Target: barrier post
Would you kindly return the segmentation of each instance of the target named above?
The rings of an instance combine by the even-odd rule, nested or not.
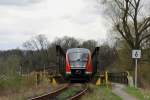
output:
[[[101,83],[101,79],[100,76],[96,82],[96,85],[100,85]]]
[[[108,73],[109,72],[105,71],[105,78],[106,86],[108,89]]]

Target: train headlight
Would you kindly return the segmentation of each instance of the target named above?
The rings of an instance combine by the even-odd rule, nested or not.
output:
[[[92,72],[84,72],[87,74],[92,74]]]
[[[71,74],[71,72],[66,72],[66,74]]]

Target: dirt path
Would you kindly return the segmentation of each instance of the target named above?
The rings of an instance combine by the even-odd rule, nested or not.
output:
[[[121,84],[116,83],[112,83],[112,92],[119,96],[124,100],[138,100],[136,98],[130,95],[123,90],[123,88],[126,86]]]

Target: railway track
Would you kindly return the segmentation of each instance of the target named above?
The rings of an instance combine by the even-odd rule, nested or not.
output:
[[[45,94],[44,94],[40,96],[38,96],[27,100],[50,100],[50,98],[52,98],[60,93],[69,87],[69,84],[67,84],[62,87],[52,92]]]
[[[82,84],[67,84],[66,85],[52,92],[45,94],[44,94],[40,96],[29,99],[27,100],[57,100],[57,98],[56,98],[59,94],[72,87],[78,87],[78,85],[80,86]],[[88,90],[88,86],[86,85],[84,85],[81,90],[80,90],[72,96],[67,97],[66,99],[69,100],[76,100],[80,99],[81,96],[85,94]]]
[[[80,97],[84,95],[88,90],[88,88],[86,88],[82,90],[73,96],[67,99],[68,100],[76,100],[80,99]]]

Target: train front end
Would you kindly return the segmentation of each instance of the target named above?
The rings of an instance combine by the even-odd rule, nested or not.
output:
[[[84,48],[74,48],[72,49],[68,49],[66,55],[66,69],[65,67],[66,73],[66,77],[70,79],[71,80],[89,80],[92,74],[93,66],[92,68],[91,54],[89,50]]]

